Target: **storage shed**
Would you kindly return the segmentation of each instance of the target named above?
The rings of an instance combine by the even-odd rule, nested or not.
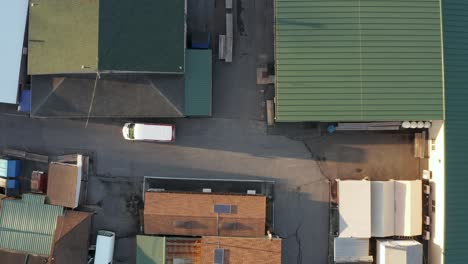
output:
[[[212,51],[209,49],[203,50],[191,49],[187,49],[186,54],[186,72],[184,77],[185,79],[185,116],[211,116],[212,112]]]
[[[444,115],[441,39],[440,0],[417,1],[375,1],[363,0],[337,1],[301,0],[295,1],[275,0],[276,121],[389,121],[412,120],[442,120]]]

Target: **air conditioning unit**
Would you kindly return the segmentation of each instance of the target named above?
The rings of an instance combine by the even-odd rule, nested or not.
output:
[[[256,190],[247,190],[247,194],[250,195],[255,195],[256,194]]]
[[[211,193],[212,191],[212,189],[210,188],[203,188],[202,191],[204,193]]]

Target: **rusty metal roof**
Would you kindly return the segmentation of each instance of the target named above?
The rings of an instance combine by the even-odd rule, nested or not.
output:
[[[63,207],[44,204],[46,196],[30,194],[24,194],[22,200],[4,200],[2,210],[0,213],[0,248],[5,249],[34,254],[47,256],[50,254],[53,241],[53,236],[56,226],[57,217],[63,214]]]

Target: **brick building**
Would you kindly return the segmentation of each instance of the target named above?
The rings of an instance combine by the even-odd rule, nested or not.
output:
[[[201,257],[202,263],[251,264],[281,264],[281,239],[269,239],[264,237],[256,238],[216,237],[203,237],[201,244],[202,251],[201,252]]]
[[[231,195],[200,193],[182,193],[160,192],[145,192],[144,221],[144,230],[145,234],[157,234],[195,236],[225,236],[248,237],[261,237],[265,235],[266,213],[266,197],[262,195]]]

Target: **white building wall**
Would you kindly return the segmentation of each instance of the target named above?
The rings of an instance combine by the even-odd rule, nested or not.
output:
[[[445,210],[445,130],[443,121],[433,121],[432,126],[429,130],[430,148],[429,169],[432,173],[432,179],[430,180],[431,186],[431,200],[435,201],[435,211],[431,213],[431,238],[429,242],[429,264],[444,264],[444,246],[445,218],[444,214]]]

